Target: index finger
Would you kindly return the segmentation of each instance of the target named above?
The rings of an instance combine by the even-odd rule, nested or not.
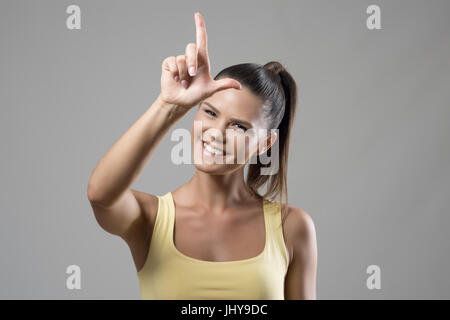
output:
[[[198,50],[202,54],[206,57],[207,55],[207,38],[206,29],[203,17],[202,16],[199,12],[195,12],[196,30],[196,42]]]

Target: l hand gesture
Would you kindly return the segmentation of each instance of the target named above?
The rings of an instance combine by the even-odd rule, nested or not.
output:
[[[230,78],[215,80],[210,76],[210,66],[207,48],[207,37],[205,25],[202,15],[199,12],[195,13],[196,33],[196,43],[189,43],[186,47],[185,54],[167,57],[162,64],[161,87],[161,97],[165,102],[189,108],[194,106],[202,100],[218,91],[231,88],[242,89],[239,82]]]

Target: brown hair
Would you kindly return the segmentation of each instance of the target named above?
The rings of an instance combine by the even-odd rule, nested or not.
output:
[[[269,199],[273,201],[279,195],[280,203],[285,195],[287,205],[288,194],[287,189],[287,175],[290,134],[296,112],[297,104],[297,86],[295,80],[279,61],[271,61],[263,65],[252,63],[246,63],[234,65],[226,68],[219,72],[214,79],[217,80],[221,78],[232,78],[240,82],[242,86],[247,88],[253,93],[264,101],[263,108],[263,113],[267,120],[270,129],[278,129],[278,140],[274,143],[278,143],[279,158],[278,172],[273,175],[260,175],[260,169],[271,165],[261,163],[258,155],[256,163],[249,163],[247,175],[247,186],[254,195],[261,196]],[[265,185],[267,185],[267,191],[261,195],[258,190]],[[264,153],[272,153],[272,147],[271,147]]]

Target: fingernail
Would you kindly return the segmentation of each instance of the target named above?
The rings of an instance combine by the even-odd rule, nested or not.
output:
[[[186,88],[187,86],[187,81],[186,80],[182,80],[181,82],[182,86]]]
[[[189,73],[191,76],[195,76],[195,69],[192,65],[189,69]]]
[[[179,80],[179,76],[178,75],[174,77],[175,81],[178,81]]]

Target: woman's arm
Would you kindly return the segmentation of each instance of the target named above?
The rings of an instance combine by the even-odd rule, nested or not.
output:
[[[149,158],[153,153],[159,143],[173,124],[184,115],[187,111],[176,106],[165,102],[159,96],[148,110],[119,138],[98,163],[91,175],[88,185],[88,197],[91,202],[105,206],[109,206],[116,202],[119,198],[133,183],[139,175]]]
[[[105,230],[116,235],[125,236],[127,230],[133,231],[131,225],[138,223],[145,228],[146,221],[142,213],[142,201],[137,194],[130,189],[159,143],[172,125],[189,110],[173,104],[167,103],[158,96],[156,100],[148,110],[116,141],[99,162],[93,171],[89,180],[87,194],[98,222]]]

